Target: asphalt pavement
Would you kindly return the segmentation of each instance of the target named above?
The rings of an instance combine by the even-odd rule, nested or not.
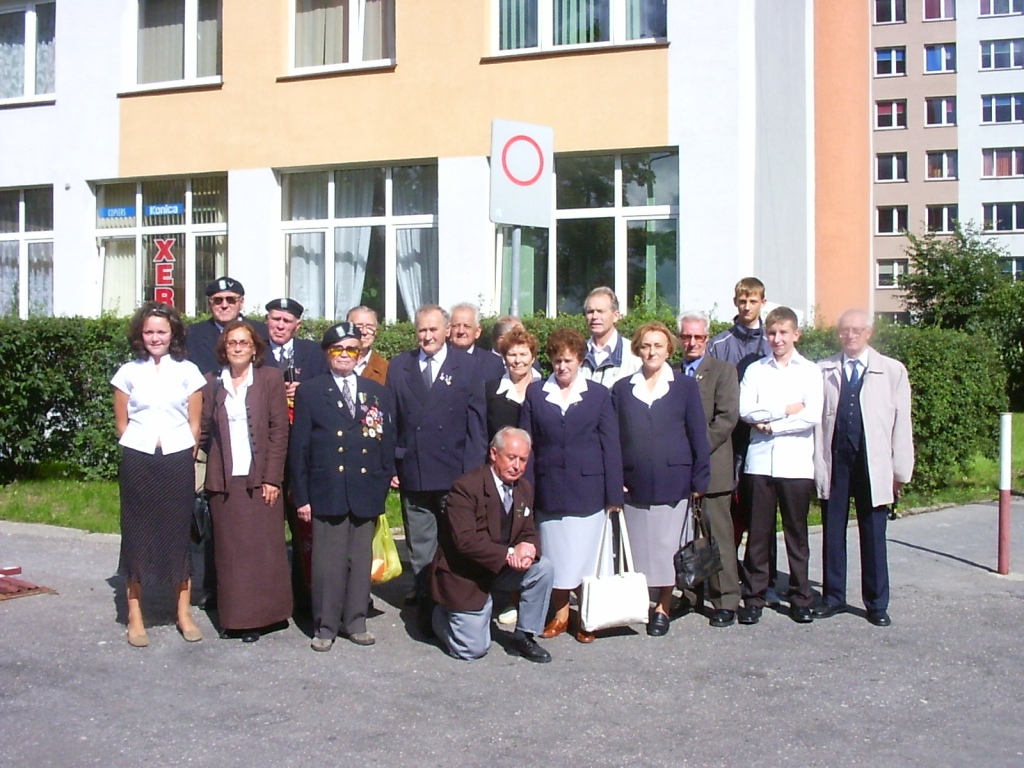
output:
[[[379,614],[369,621],[378,643],[368,649],[340,640],[329,653],[313,653],[304,627],[292,625],[251,645],[219,638],[208,616],[196,610],[204,641],[187,645],[177,633],[169,594],[146,594],[150,647],[134,650],[125,642],[123,584],[115,575],[119,537],[0,521],[0,565],[21,565],[26,579],[58,592],[0,602],[0,765],[5,766],[310,766],[770,766],[1021,766],[1024,758],[1024,501],[1013,503],[1014,575],[996,575],[997,511],[995,504],[979,504],[904,517],[888,525],[892,627],[874,628],[860,609],[856,529],[850,528],[850,613],[799,626],[782,613],[767,611],[759,625],[714,629],[698,614],[678,618],[665,638],[648,638],[641,627],[605,633],[587,647],[566,636],[543,642],[555,658],[550,665],[531,664],[496,643],[486,659],[459,663],[416,636],[400,600],[411,584],[408,575],[374,590]],[[811,535],[811,576],[820,583],[822,538]]]

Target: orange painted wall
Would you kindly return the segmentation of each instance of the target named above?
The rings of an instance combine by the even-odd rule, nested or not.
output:
[[[283,168],[313,165],[489,154],[490,120],[500,118],[553,125],[556,151],[665,146],[668,142],[668,50],[663,46],[623,48],[602,52],[480,62],[490,54],[491,3],[483,1],[398,0],[396,12],[397,65],[393,71],[359,72],[278,82],[288,71],[289,3],[285,0],[224,0],[223,87],[213,90],[124,95],[121,99],[120,174],[125,177],[269,167]]]
[[[871,290],[870,234],[871,230],[870,59],[870,2],[815,2],[815,126],[816,286],[817,322],[834,323],[844,309],[854,306],[868,309]]]

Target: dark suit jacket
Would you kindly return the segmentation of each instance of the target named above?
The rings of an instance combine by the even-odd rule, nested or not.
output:
[[[739,420],[738,413],[739,386],[735,368],[729,363],[706,354],[696,370],[696,380],[707,421],[707,433],[711,451],[711,469],[708,493],[713,494],[731,492],[734,488],[734,471],[732,434]]]
[[[186,336],[185,349],[186,358],[195,364],[204,375],[212,371],[219,371],[220,365],[216,359],[214,349],[221,332],[213,319],[208,319],[188,327]],[[252,326],[260,337],[265,341],[269,340],[268,330],[264,322],[243,317],[239,317]]]
[[[360,376],[373,380],[382,385],[385,385],[389,367],[388,361],[371,349],[369,359],[366,366]]]
[[[649,406],[634,396],[630,378],[619,379],[612,387],[612,397],[618,419],[622,451],[623,471],[628,500],[637,505],[676,504],[693,492],[706,493],[710,472],[710,450],[707,439],[705,418],[696,381],[683,375],[675,374],[667,393]]]
[[[480,370],[485,382],[491,382],[504,376],[506,372],[506,367],[502,357],[496,355],[491,351],[475,345],[471,357],[478,361]]]
[[[387,386],[394,399],[397,430],[395,457],[402,491],[447,491],[459,476],[483,464],[486,458],[486,448],[484,382],[472,355],[448,345],[446,358],[429,390],[423,380],[418,358],[418,349],[398,355],[389,362]]]
[[[489,465],[484,465],[458,478],[447,498],[444,512],[439,519],[438,546],[433,563],[432,598],[452,611],[479,611],[483,609],[494,578],[505,567],[508,548],[523,542],[534,544],[540,556],[540,538],[534,523],[532,486],[526,481],[516,482],[513,491],[511,536],[508,542],[502,540],[502,523],[505,511]]]
[[[535,481],[536,503],[541,512],[589,515],[608,506],[621,506],[624,500],[622,462],[618,423],[608,389],[591,381],[580,402],[572,404],[563,417],[559,407],[547,402],[542,380],[528,386],[519,426],[529,432],[533,440],[533,455],[526,470],[530,480]]]
[[[281,488],[288,445],[288,417],[283,378],[280,371],[265,367],[253,368],[253,382],[247,391],[245,404],[247,412],[252,459],[247,480],[247,489],[254,489],[265,483]],[[208,454],[205,488],[211,492],[226,492],[233,468],[227,415],[224,405],[227,393],[220,379],[219,371],[207,373],[208,382],[203,391],[200,445]]]
[[[352,418],[344,404],[333,375],[326,374],[305,382],[296,390],[295,407],[289,452],[291,486],[296,508],[310,504],[316,517],[337,517],[351,513],[357,517],[372,518],[382,514],[391,479],[394,474],[394,445],[395,437],[392,400],[389,392],[376,382],[361,378],[357,379],[356,417]],[[379,414],[379,430],[373,417]],[[369,435],[371,425],[375,434]]]
[[[293,344],[295,375],[295,381],[304,382],[329,372],[325,353],[316,342],[304,339],[294,338]],[[267,348],[265,365],[285,371],[286,365],[285,361],[278,363],[270,348]]]

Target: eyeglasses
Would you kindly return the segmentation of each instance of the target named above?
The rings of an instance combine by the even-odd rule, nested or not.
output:
[[[211,297],[210,302],[215,305],[220,305],[222,304],[232,306],[239,302],[239,297],[235,296],[216,296]]]
[[[687,343],[691,341],[699,342],[708,340],[708,334],[680,334],[679,338],[683,343]]]
[[[336,358],[342,356],[347,356],[353,358],[357,358],[360,353],[360,347],[331,347],[327,350],[329,357]]]
[[[852,328],[844,328],[839,330],[838,335],[841,337],[859,337],[868,329],[865,327],[854,327]]]
[[[377,326],[369,324],[354,324],[356,328],[360,330],[364,334],[376,334]]]
[[[245,349],[253,346],[253,342],[246,340],[228,340],[224,343],[226,347],[231,348]]]

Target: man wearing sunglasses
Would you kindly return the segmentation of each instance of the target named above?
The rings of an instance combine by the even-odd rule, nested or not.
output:
[[[195,364],[204,375],[219,368],[214,351],[216,343],[225,325],[240,317],[244,306],[245,289],[240,282],[226,276],[215,280],[208,285],[205,290],[211,315],[209,320],[191,325],[188,329],[185,348],[187,358]],[[258,335],[266,341],[269,340],[268,330],[265,324],[259,321],[242,318],[254,328]]]

